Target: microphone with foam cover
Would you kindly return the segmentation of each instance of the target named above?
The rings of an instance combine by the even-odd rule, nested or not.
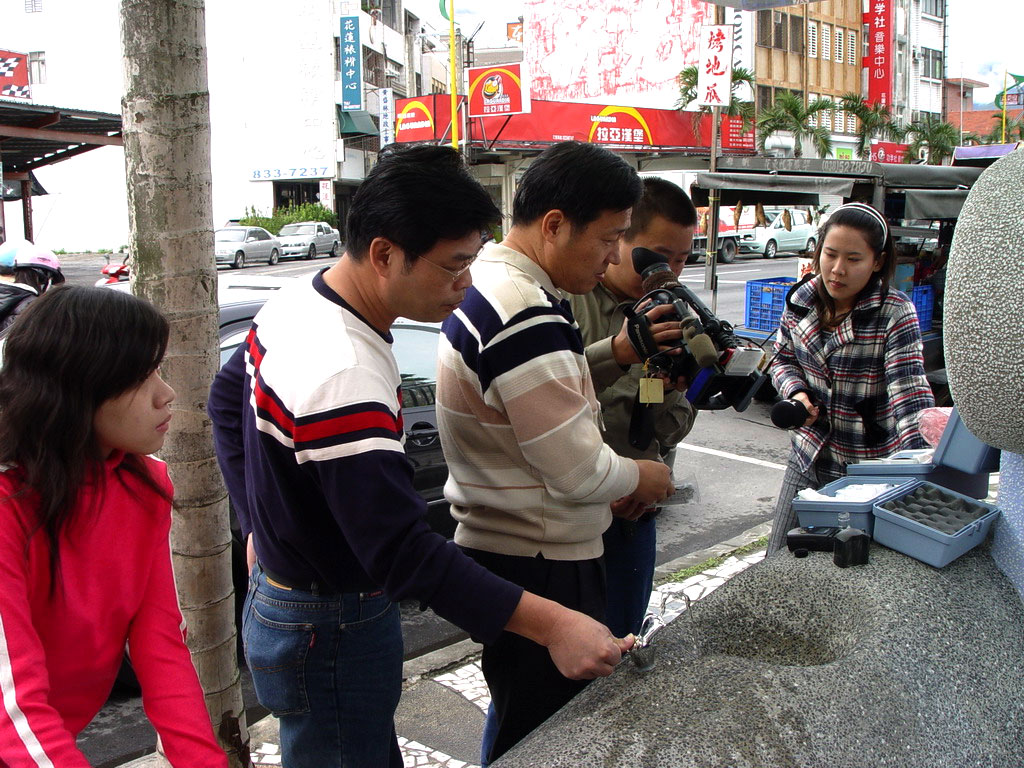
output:
[[[800,401],[793,399],[784,399],[774,405],[771,410],[770,419],[775,426],[784,429],[795,429],[803,426],[809,416],[809,412]]]
[[[701,333],[692,336],[686,339],[686,345],[688,350],[695,360],[700,368],[716,367],[719,360],[719,355],[710,338],[707,334]]]

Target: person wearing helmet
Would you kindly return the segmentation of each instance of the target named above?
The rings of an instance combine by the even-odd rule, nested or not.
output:
[[[61,271],[60,262],[51,251],[28,251],[19,249],[14,255],[14,281],[10,283],[0,283],[0,333],[4,332],[28,306],[51,286],[64,282],[65,278]]]

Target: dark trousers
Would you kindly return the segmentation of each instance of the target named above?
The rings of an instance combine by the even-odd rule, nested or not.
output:
[[[558,671],[545,647],[510,632],[503,632],[496,642],[484,647],[481,663],[483,673],[489,688],[497,722],[497,732],[489,751],[487,763],[496,760],[576,695],[588,682],[567,679]],[[466,548],[465,552],[490,571],[538,595],[552,600],[602,621],[605,608],[605,574],[602,560],[566,561],[547,560],[540,556],[534,558],[503,555]]]

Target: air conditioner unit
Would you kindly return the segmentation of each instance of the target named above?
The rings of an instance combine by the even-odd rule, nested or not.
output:
[[[772,11],[772,20],[773,24],[778,24],[782,23],[783,18],[781,12],[777,11]]]
[[[403,74],[396,68],[389,66],[386,67],[385,75],[387,79],[399,79]]]
[[[920,49],[916,47],[912,49],[912,57],[913,61],[919,61],[922,59],[922,55]]]

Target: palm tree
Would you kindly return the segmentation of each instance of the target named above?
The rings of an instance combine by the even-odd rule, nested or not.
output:
[[[820,98],[814,100],[805,107],[803,97],[788,91],[778,91],[772,106],[762,111],[757,121],[758,131],[758,147],[764,153],[767,138],[781,131],[789,131],[794,137],[794,157],[802,157],[802,140],[809,139],[820,157],[828,157],[832,151],[831,131],[820,125],[812,125],[810,121],[823,111],[836,109],[836,105],[830,99]]]
[[[132,289],[158,306],[170,320],[171,332],[162,375],[177,392],[176,413],[161,454],[176,488],[171,540],[179,602],[189,628],[187,641],[202,684],[215,730],[234,767],[251,765],[237,662],[231,571],[231,543],[226,493],[217,468],[205,403],[219,362],[217,280],[213,251],[212,194],[204,0],[121,0],[121,38],[124,67],[123,126],[132,250]]]
[[[870,155],[871,140],[876,138],[893,141],[901,141],[907,131],[894,122],[889,106],[884,106],[879,102],[868,104],[857,92],[849,92],[841,95],[841,108],[848,113],[853,114],[858,120],[857,138],[857,154],[860,159],[867,159]]]
[[[753,90],[755,86],[755,79],[752,71],[742,67],[734,67],[732,71],[731,88],[731,97],[728,105],[723,111],[724,115],[731,118],[741,118],[743,125],[743,132],[753,128],[755,121],[755,104],[751,101],[737,99],[737,91],[745,84]],[[692,65],[684,68],[677,77],[680,95],[675,105],[676,109],[682,111],[697,98],[698,66]],[[700,126],[703,116],[712,113],[712,107],[702,106],[697,111],[692,113],[694,131],[700,139]]]
[[[932,165],[940,165],[945,158],[952,155],[955,148],[959,142],[959,132],[953,125],[932,116],[927,116],[923,119],[912,123],[909,129],[910,146],[908,151],[913,158],[919,156],[921,149],[927,147],[929,156],[928,163]]]
[[[1007,143],[1020,140],[1024,140],[1024,113],[1016,115],[1007,114],[1006,121],[1005,140]],[[984,143],[991,144],[996,144],[1003,143],[1004,139],[1002,121],[1002,114],[995,114],[992,119],[996,122],[992,129],[984,138]]]

